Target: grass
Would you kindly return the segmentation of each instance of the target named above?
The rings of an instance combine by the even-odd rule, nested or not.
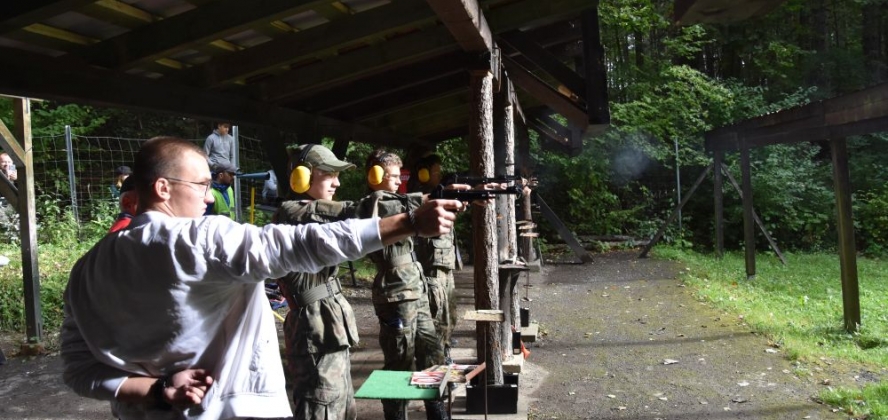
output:
[[[686,267],[682,279],[693,288],[699,298],[741,316],[754,329],[766,334],[792,360],[815,364],[826,362],[858,365],[861,369],[884,372],[888,366],[888,262],[859,257],[858,264],[861,322],[857,333],[844,332],[843,298],[838,255],[822,253],[786,255],[787,265],[783,266],[775,256],[762,254],[757,256],[755,280],[746,280],[744,257],[742,253],[728,253],[721,261],[713,257],[675,248],[659,247],[655,256],[681,261]],[[870,419],[888,419],[888,385],[878,383],[858,389],[843,388],[831,389],[819,397],[826,402],[845,409],[849,414]]]

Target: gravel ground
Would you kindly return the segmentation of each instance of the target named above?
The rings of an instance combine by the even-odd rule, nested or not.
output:
[[[825,360],[816,365],[800,366],[791,363],[763,337],[754,333],[737,315],[723,313],[695,300],[676,278],[681,267],[669,262],[652,259],[636,259],[634,253],[620,252],[596,255],[594,264],[546,264],[541,273],[533,275],[526,304],[541,327],[541,338],[529,348],[532,352],[521,380],[521,401],[529,406],[527,418],[538,419],[837,419],[848,418],[812,398],[827,385],[879,380],[886,372],[865,372]],[[68,391],[60,381],[61,362],[56,353],[37,357],[12,357],[7,365],[0,367],[0,419],[110,419],[107,403],[80,398]],[[368,373],[382,363],[375,337],[375,321],[366,284],[345,290],[358,315],[363,342],[353,357],[354,386],[359,387]],[[457,277],[460,313],[472,307],[471,266]],[[473,325],[462,322],[455,335],[463,352],[474,348]],[[359,419],[380,418],[381,409],[378,401],[360,401]],[[8,336],[0,342],[7,355],[18,350]],[[423,418],[421,412],[410,418]],[[457,410],[453,418],[462,418]]]

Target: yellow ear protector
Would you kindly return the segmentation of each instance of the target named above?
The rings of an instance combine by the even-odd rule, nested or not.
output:
[[[291,172],[289,181],[291,189],[295,192],[301,194],[309,190],[311,182],[312,165],[306,161],[307,155],[314,145],[315,144],[307,144],[304,147],[295,166]]]
[[[378,165],[374,165],[368,170],[367,179],[369,184],[375,186],[379,185],[383,182],[385,175],[385,170],[382,166]]]
[[[431,176],[429,167],[420,167],[417,172],[417,178],[419,182],[424,184],[429,182]]]

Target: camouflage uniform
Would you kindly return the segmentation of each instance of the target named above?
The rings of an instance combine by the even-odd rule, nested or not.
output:
[[[412,238],[407,238],[368,255],[378,269],[371,292],[375,311],[380,323],[379,343],[384,354],[384,370],[405,371],[420,370],[444,362],[443,344],[435,331],[434,321],[430,312],[426,285],[421,266],[416,260]],[[418,208],[422,202],[422,194],[405,195],[377,190],[359,203],[357,213],[358,217],[386,216],[403,213]],[[386,420],[400,419],[407,403],[399,400],[382,400]],[[448,418],[441,401],[426,401],[427,418],[432,419]]]
[[[349,347],[357,345],[359,339],[356,322],[352,308],[343,295],[337,291],[341,288],[335,278],[337,267],[325,267],[318,273],[292,273],[278,280],[290,308],[284,324],[287,364],[293,386],[294,413],[296,419],[356,419],[356,409],[350,371]],[[351,203],[325,200],[304,200],[284,202],[274,217],[276,222],[292,224],[313,223],[326,223],[353,216],[353,207]],[[326,293],[309,298],[306,292],[318,286]],[[332,287],[324,291],[326,285]]]
[[[456,303],[454,296],[455,287],[453,273],[455,266],[455,254],[454,239],[452,233],[433,238],[415,238],[415,250],[417,257],[423,268],[428,284],[428,296],[431,314],[434,319],[436,330],[449,356],[449,351],[452,333],[457,322]]]

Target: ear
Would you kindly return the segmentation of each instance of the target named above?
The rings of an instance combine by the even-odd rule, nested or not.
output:
[[[168,179],[163,178],[159,178],[153,185],[153,189],[154,195],[164,201],[168,200],[171,195],[171,184]]]

